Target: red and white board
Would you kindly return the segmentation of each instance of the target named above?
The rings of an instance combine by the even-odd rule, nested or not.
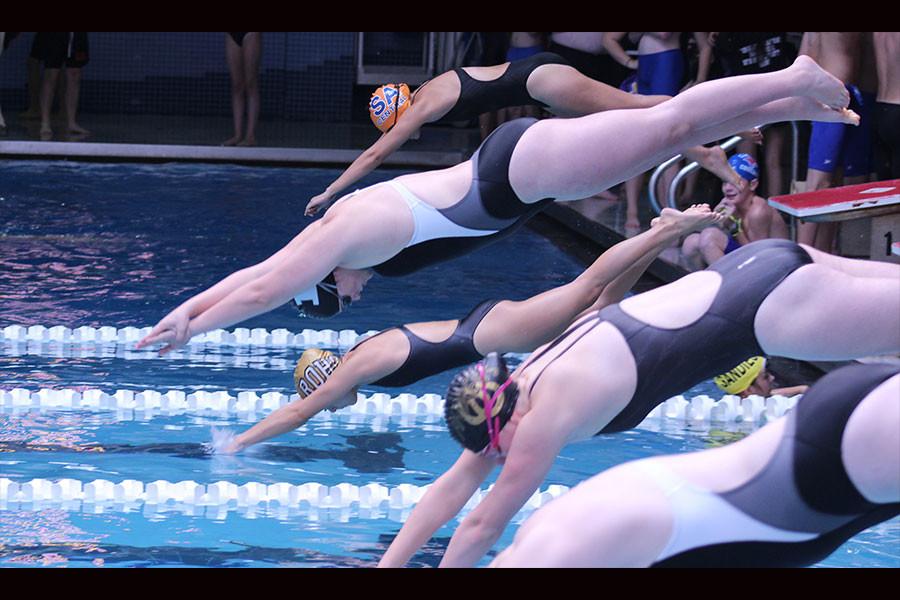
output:
[[[771,206],[790,215],[808,221],[834,221],[868,217],[895,211],[900,212],[900,179],[875,182],[772,197],[768,201]]]

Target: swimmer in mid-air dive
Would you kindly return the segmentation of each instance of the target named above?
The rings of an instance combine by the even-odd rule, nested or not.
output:
[[[683,213],[666,208],[648,231],[614,246],[603,254],[574,281],[519,302],[506,300],[487,300],[478,304],[464,319],[410,324],[386,330],[359,343],[340,359],[327,351],[308,348],[299,359],[295,373],[295,385],[301,398],[277,410],[222,449],[225,453],[237,452],[257,443],[300,427],[320,411],[337,409],[356,403],[359,386],[367,384],[389,387],[403,387],[426,377],[475,362],[492,352],[529,352],[555,338],[582,312],[601,308],[621,300],[661,251],[685,234],[698,230],[722,218],[704,205],[689,208]]]
[[[791,413],[743,439],[723,447],[692,453],[648,458],[616,466],[584,482],[532,515],[517,532],[513,543],[494,560],[492,567],[801,567],[821,561],[856,533],[900,514],[900,367],[881,364],[858,364],[838,369],[817,381],[799,401]]]
[[[453,466],[430,486],[381,560],[381,566],[401,566],[445,523],[455,516],[498,464],[503,467],[492,489],[458,526],[443,557],[441,566],[473,566],[492,547],[508,523],[540,485],[564,445],[602,433],[621,432],[635,427],[659,403],[723,372],[751,356],[771,355],[803,360],[844,360],[900,351],[900,265],[838,257],[786,240],[762,240],[741,247],[702,271],[578,318],[560,337],[534,352],[510,377],[502,358],[494,355],[456,375],[446,396],[445,412],[450,433],[466,448]]]
[[[308,316],[333,315],[350,301],[359,300],[361,289],[374,272],[388,276],[406,275],[427,266],[471,252],[509,234],[554,200],[573,200],[591,196],[648,169],[687,148],[768,122],[817,119],[856,123],[859,117],[845,108],[850,99],[844,85],[806,57],[799,57],[791,67],[771,73],[731,77],[702,83],[665,102],[649,108],[603,112],[573,119],[519,119],[504,124],[487,138],[469,161],[445,169],[402,176],[343,197],[319,220],[311,224],[283,248],[265,261],[239,271],[180,305],[160,321],[136,347],[162,343],[161,355],[185,345],[193,335],[231,325],[271,310],[294,298]],[[323,310],[325,296],[335,296],[340,301]]]
[[[367,149],[322,193],[311,199],[306,210],[306,215],[312,215],[329,206],[341,192],[371,172],[409,139],[416,136],[423,125],[437,121],[449,122],[476,118],[479,114],[513,106],[540,106],[561,117],[578,117],[608,110],[648,108],[670,99],[668,95],[634,95],[587,77],[568,64],[564,58],[554,53],[543,52],[521,60],[493,66],[456,68],[431,79],[410,94],[407,84],[386,84],[377,89],[370,100],[369,109],[371,120],[384,133],[371,147]],[[727,163],[724,151],[717,147],[708,148],[699,145],[684,150],[685,157],[700,164],[724,181],[739,184],[739,179]]]

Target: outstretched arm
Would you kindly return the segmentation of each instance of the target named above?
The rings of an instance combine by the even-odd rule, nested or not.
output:
[[[431,485],[415,507],[379,563],[379,567],[403,567],[420,547],[426,543],[437,530],[455,516],[472,496],[495,466],[495,461],[465,450],[453,466]]]
[[[358,383],[355,373],[341,365],[326,382],[306,398],[301,398],[281,407],[253,426],[248,430],[235,437],[233,441],[223,452],[229,454],[240,452],[253,445],[301,427],[310,419],[323,410],[340,403],[341,400],[352,394],[355,400],[354,389]]]
[[[236,323],[270,310],[286,302],[298,292],[315,284],[333,270],[342,259],[347,242],[346,237],[334,237],[317,224],[313,224],[286,247],[265,262],[235,273],[211,288],[189,300],[158,323],[145,338],[137,344],[137,348],[158,343],[166,344],[159,353],[163,355],[184,345],[194,335]],[[327,257],[327,262],[320,258]]]
[[[488,494],[462,522],[454,534],[441,563],[440,567],[472,567],[496,542],[514,515],[518,512],[540,485],[566,441],[570,427],[564,426],[565,420],[529,413],[524,416],[515,433],[506,462],[496,483]]]
[[[484,354],[491,352],[529,352],[559,335],[582,311],[598,309],[621,300],[656,257],[679,237],[716,221],[719,217],[711,212],[706,205],[698,205],[683,212],[667,209],[650,230],[616,244],[598,257],[591,266],[570,283],[520,302],[504,302],[491,311],[477,328],[474,342],[477,349]]]
[[[305,214],[311,216],[328,207],[343,190],[357,182],[377,168],[392,154],[420,129],[425,122],[426,109],[421,104],[417,105],[412,105],[389,131],[381,136],[376,142],[357,157],[345,171],[320,194],[312,198],[306,207]]]

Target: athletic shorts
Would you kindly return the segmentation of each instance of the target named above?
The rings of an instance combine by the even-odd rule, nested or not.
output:
[[[809,147],[808,168],[832,174],[837,167],[842,167],[844,176],[849,177],[865,175],[870,172],[872,149],[871,106],[866,107],[866,99],[855,85],[846,85],[851,97],[849,108],[859,114],[861,118],[858,126],[839,123],[813,122]]]

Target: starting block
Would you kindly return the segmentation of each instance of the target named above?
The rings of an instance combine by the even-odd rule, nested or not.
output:
[[[795,218],[811,222],[831,222],[864,219],[871,219],[871,226],[869,238],[869,258],[873,259],[900,263],[900,250],[896,249],[900,240],[900,179],[866,183],[773,197],[768,200],[770,206]]]

